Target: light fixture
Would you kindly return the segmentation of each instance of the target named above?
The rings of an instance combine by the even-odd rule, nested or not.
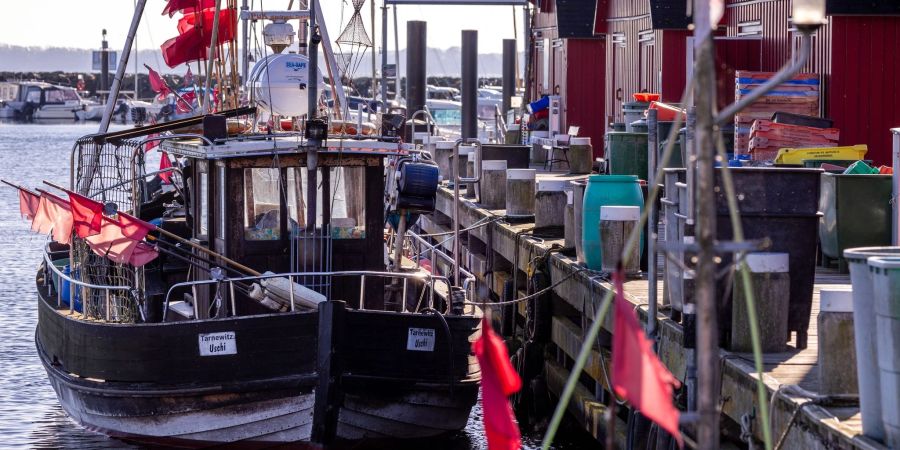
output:
[[[802,32],[809,33],[826,23],[826,11],[825,0],[793,0],[792,5],[792,20],[795,27]]]
[[[323,141],[327,138],[328,132],[328,124],[324,120],[318,119],[310,119],[306,121],[305,128],[305,135],[306,139]]]

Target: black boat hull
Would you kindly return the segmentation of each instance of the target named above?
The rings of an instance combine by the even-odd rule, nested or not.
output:
[[[38,352],[64,411],[86,428],[120,438],[147,443],[192,447],[238,443],[244,448],[277,444],[310,442],[315,402],[318,313],[287,313],[201,321],[129,325],[82,321],[47,302],[56,300],[40,285],[39,320],[35,338]],[[348,312],[340,402],[337,427],[338,440],[427,438],[463,429],[476,399],[480,374],[469,344],[481,333],[477,317],[447,317],[451,339],[447,339],[434,316],[362,311]],[[233,332],[235,353],[203,357],[197,336]],[[434,352],[406,351],[408,328],[435,328]]]

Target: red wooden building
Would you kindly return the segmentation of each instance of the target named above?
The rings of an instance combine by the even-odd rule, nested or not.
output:
[[[583,135],[591,136],[596,145],[608,123],[622,120],[622,103],[629,101],[633,92],[660,92],[666,101],[676,102],[680,99],[690,66],[691,46],[684,0],[537,0],[533,21],[532,82],[531,98],[547,93],[562,95],[564,125],[580,125]],[[841,145],[867,144],[870,149],[868,157],[879,163],[890,163],[890,128],[900,126],[900,59],[895,54],[900,46],[900,0],[827,0],[829,23],[815,33],[813,55],[805,71],[819,73],[822,81],[821,115],[834,119],[836,127],[841,129]],[[726,11],[717,33],[718,96],[720,107],[734,100],[734,70],[778,70],[789,58],[798,41],[790,21],[791,0],[726,0]],[[594,18],[591,32],[584,31],[585,18]],[[570,31],[578,26],[580,31],[575,36]]]

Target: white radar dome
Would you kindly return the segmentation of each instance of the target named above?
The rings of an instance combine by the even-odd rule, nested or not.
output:
[[[257,62],[249,74],[247,86],[252,100],[259,108],[281,116],[300,116],[308,113],[309,60],[307,56],[296,54],[273,54]],[[316,76],[319,96],[324,90],[324,80],[320,70]]]

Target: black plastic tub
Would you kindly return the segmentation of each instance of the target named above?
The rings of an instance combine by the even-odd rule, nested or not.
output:
[[[531,148],[530,146],[510,144],[482,144],[482,161],[495,160],[506,160],[508,169],[525,169],[529,168],[529,161]]]
[[[815,276],[817,241],[818,237],[820,181],[821,169],[790,168],[732,168],[744,236],[748,240],[770,238],[771,246],[765,251],[789,253],[790,285],[789,332],[796,332],[798,348],[806,348]],[[731,300],[729,280],[727,276],[716,284],[720,300],[719,315],[720,343],[728,343],[731,326]],[[717,240],[728,241],[734,237],[719,168],[716,172],[717,200]],[[730,264],[732,259],[730,255],[723,255],[723,265]],[[786,343],[791,336],[785,336]]]

